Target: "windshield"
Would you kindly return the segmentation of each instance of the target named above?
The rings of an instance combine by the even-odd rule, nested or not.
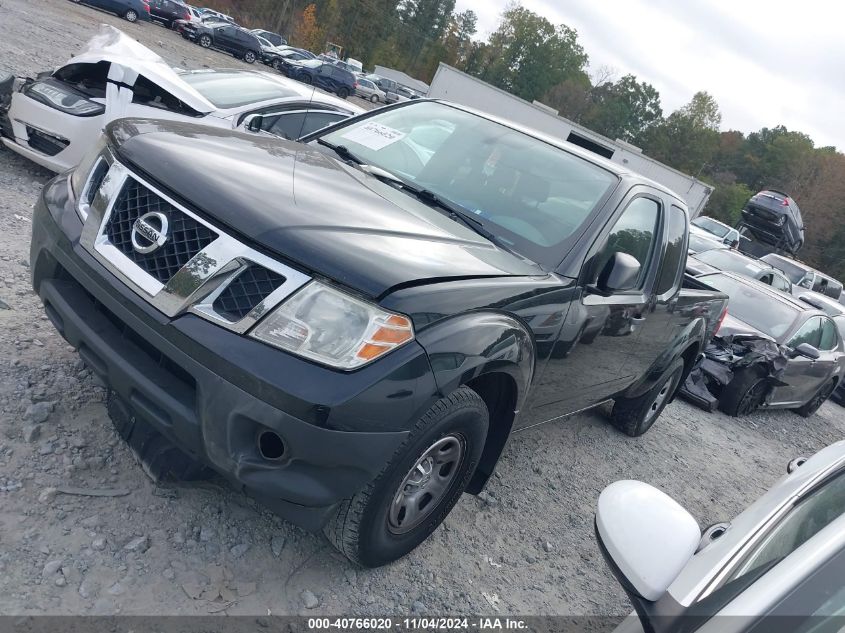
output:
[[[720,249],[707,251],[697,254],[696,258],[703,262],[723,271],[734,272],[752,277],[756,277],[761,272],[766,269],[754,260],[727,249]]]
[[[619,180],[614,174],[584,159],[516,130],[445,104],[426,101],[380,113],[328,133],[322,138],[333,145],[344,146],[362,162],[388,171],[416,187],[432,192],[438,197],[461,206],[485,229],[507,246],[536,262],[552,268],[559,264],[567,249],[598,205]]]
[[[805,276],[808,272],[808,269],[796,264],[785,258],[773,254],[769,254],[761,258],[761,260],[784,272],[794,284],[798,284]]]
[[[233,108],[272,99],[297,96],[297,93],[291,91],[275,81],[251,72],[208,72],[201,71],[182,74],[181,78],[195,89],[207,99],[216,107],[222,109]]]
[[[691,222],[700,228],[721,238],[725,237],[731,229],[708,217],[698,217]]]
[[[765,334],[775,339],[779,339],[787,333],[799,314],[798,309],[774,297],[765,291],[737,279],[720,274],[712,274],[702,278],[706,283],[723,292],[729,296],[728,314]]]

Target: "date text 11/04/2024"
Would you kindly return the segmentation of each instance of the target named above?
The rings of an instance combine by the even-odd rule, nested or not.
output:
[[[497,617],[463,618],[459,617],[415,617],[394,620],[390,618],[309,618],[307,624],[309,630],[369,631],[374,630],[419,630],[430,631],[453,630],[523,630],[527,628],[526,621],[517,618]]]

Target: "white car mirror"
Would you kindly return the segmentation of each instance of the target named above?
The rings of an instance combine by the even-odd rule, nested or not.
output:
[[[662,596],[693,556],[701,538],[701,530],[693,516],[669,496],[650,485],[636,481],[625,480],[613,483],[604,489],[599,497],[596,518],[597,533],[608,557],[637,594],[648,601],[656,601]]]

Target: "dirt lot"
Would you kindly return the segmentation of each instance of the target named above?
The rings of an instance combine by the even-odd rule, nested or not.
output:
[[[431,539],[406,559],[379,570],[356,570],[322,538],[292,527],[221,484],[157,486],[148,480],[111,428],[103,403],[104,392],[45,318],[29,284],[28,254],[32,203],[50,174],[5,150],[0,150],[0,614],[210,613],[249,614],[388,614],[413,613],[622,614],[629,610],[623,594],[605,568],[594,541],[592,524],[595,499],[603,486],[622,477],[651,481],[684,503],[704,525],[733,516],[781,476],[789,458],[815,451],[845,435],[845,409],[829,403],[807,421],[790,412],[765,412],[740,420],[704,413],[681,402],[670,405],[653,430],[640,439],[629,439],[609,428],[602,409],[515,435],[487,492],[479,498],[466,496]],[[2,0],[0,7],[0,69],[25,74],[50,68],[73,55],[102,22],[117,25],[182,68],[239,65],[232,57],[202,49],[153,24],[132,25],[106,14],[62,0]],[[120,497],[77,496],[56,489],[109,490]]]

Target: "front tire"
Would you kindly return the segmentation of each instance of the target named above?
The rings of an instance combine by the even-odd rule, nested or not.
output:
[[[342,99],[346,99],[349,95],[349,91],[345,88],[340,88],[337,92],[337,96],[341,98]]]
[[[370,99],[371,102],[373,103],[377,103],[379,102],[379,98],[377,94],[373,94]]]
[[[246,51],[243,57],[243,61],[244,61],[249,64],[253,64],[255,62],[256,58],[256,53],[252,51]]]
[[[620,398],[615,401],[610,420],[612,425],[624,433],[632,437],[640,436],[650,429],[672,398],[679,384],[683,374],[684,364],[683,360],[679,358],[672,363],[662,379],[650,390],[636,398]]]
[[[206,48],[210,48],[212,44],[211,36],[205,34],[200,37],[198,41],[201,47]]]
[[[484,402],[476,392],[466,387],[462,387],[436,403],[420,418],[405,441],[379,475],[361,491],[341,503],[323,530],[331,543],[352,561],[366,567],[377,567],[393,561],[407,554],[425,540],[442,522],[463,493],[480,459],[487,433],[489,414]]]
[[[832,379],[822,386],[812,399],[806,403],[801,407],[795,409],[796,413],[806,418],[815,414],[825,401],[829,398],[836,388],[837,383],[835,379]]]
[[[770,388],[767,378],[767,371],[759,365],[748,367],[736,374],[729,384],[723,388],[719,401],[719,409],[730,416],[737,417],[742,417],[753,412],[764,403]]]
[[[136,11],[132,9],[130,9],[125,12],[123,17],[130,23],[135,23],[138,19],[138,15]]]

